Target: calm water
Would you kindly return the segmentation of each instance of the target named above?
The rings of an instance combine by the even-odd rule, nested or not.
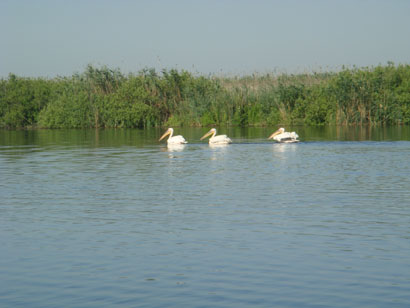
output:
[[[197,141],[207,129],[175,129],[191,142],[182,149],[170,149],[156,141],[164,130],[80,130],[0,131],[0,307],[308,307],[410,307],[410,128],[295,128],[303,141],[298,144],[275,144],[265,139],[275,128],[223,129],[235,142],[230,146],[213,148]]]

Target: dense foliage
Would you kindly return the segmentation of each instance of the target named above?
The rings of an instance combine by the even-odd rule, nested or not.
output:
[[[369,68],[344,69],[340,72],[291,75],[258,75],[236,78],[226,78],[195,76],[187,71],[167,70],[158,73],[154,70],[144,70],[136,74],[123,75],[119,70],[113,70],[106,67],[96,68],[89,65],[82,74],[51,79],[39,78],[25,78],[10,74],[7,79],[0,79],[0,127],[14,128],[19,127],[70,128],[101,127],[141,127],[167,125],[171,126],[190,125],[236,125],[240,126],[255,125],[298,124],[318,125],[331,124],[410,124],[410,65],[388,65]]]

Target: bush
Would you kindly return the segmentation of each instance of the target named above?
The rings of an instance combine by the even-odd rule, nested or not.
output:
[[[10,74],[7,79],[0,79],[0,127],[23,127],[39,125],[46,128],[119,127],[133,127],[199,125],[235,125],[240,126],[259,125],[294,124],[323,125],[328,124],[410,124],[410,66],[389,64],[386,66],[346,69],[336,73],[320,73],[293,75],[256,75],[241,77],[223,78],[196,76],[186,71],[164,70],[159,73],[152,69],[147,69],[125,76],[118,70],[113,70],[106,67],[96,68],[89,64],[83,73],[63,78],[58,77],[50,80],[39,78],[24,78]]]

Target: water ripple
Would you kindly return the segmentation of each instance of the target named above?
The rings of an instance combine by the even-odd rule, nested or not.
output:
[[[109,147],[85,147],[46,145],[0,146],[0,244],[2,248],[0,306],[49,307],[61,306],[82,307],[122,306],[155,307],[254,307],[316,307],[320,306],[343,307],[362,306],[381,307],[408,307],[410,303],[410,202],[410,166],[407,162],[410,152],[410,142],[307,142],[289,145],[241,142],[227,147],[210,148],[207,144],[187,144],[183,149],[173,150],[157,145]]]

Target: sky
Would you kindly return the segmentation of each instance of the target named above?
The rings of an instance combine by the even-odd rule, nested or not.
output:
[[[0,0],[0,78],[7,77],[9,73],[29,77],[44,77],[67,76],[83,72],[88,64],[120,69],[124,73],[137,72],[145,68],[186,70],[197,74],[231,76],[272,73],[294,73],[339,70],[342,66],[357,67],[384,65],[389,61],[399,64],[410,64],[410,1],[404,0],[316,0],[275,0],[139,0]]]

